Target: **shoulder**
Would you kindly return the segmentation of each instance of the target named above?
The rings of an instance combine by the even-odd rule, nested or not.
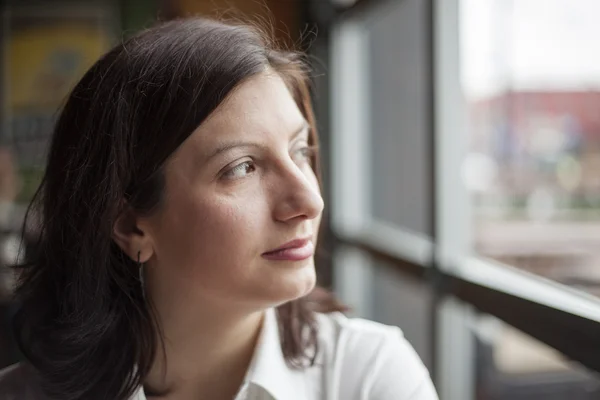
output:
[[[378,400],[403,399],[408,400],[433,400],[437,399],[428,371],[399,328],[359,318],[348,318],[341,313],[317,314],[319,330],[319,344],[325,366],[345,386],[339,388],[340,398],[354,398]],[[358,398],[356,393],[362,393]],[[344,391],[349,392],[342,396]]]
[[[15,364],[0,371],[0,400],[44,400],[48,399],[42,394],[37,384],[35,372],[32,367],[24,363]]]

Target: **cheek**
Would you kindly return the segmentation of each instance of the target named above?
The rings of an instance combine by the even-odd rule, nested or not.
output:
[[[194,271],[208,274],[212,272],[235,269],[242,265],[260,250],[261,239],[258,233],[264,231],[267,211],[265,206],[258,196],[246,196],[242,199],[238,197],[188,195],[173,199],[165,211],[162,224],[165,228],[160,234],[157,252],[163,264],[175,265],[190,272]]]

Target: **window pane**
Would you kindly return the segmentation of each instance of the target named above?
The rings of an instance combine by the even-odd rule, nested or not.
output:
[[[351,246],[341,245],[335,247],[334,258],[334,287],[336,294],[349,308],[352,316],[370,319],[387,325],[398,326],[429,369],[433,370],[433,358],[432,351],[433,331],[431,315],[434,298],[432,288],[425,282],[414,277],[403,274],[396,266],[375,258],[362,250]]]
[[[406,337],[417,352],[427,367],[432,371],[433,365],[431,342],[433,337],[430,314],[432,309],[433,296],[431,287],[427,283],[400,273],[396,267],[377,260],[373,260],[372,303],[373,314],[369,317],[379,322],[400,327]]]
[[[468,106],[470,151],[463,164],[463,179],[472,196],[474,217],[474,245],[477,253],[518,267],[594,294],[600,295],[600,203],[600,58],[600,26],[595,17],[600,11],[600,3],[594,0],[461,0],[461,44],[462,80]]]
[[[370,123],[369,127],[371,152],[371,210],[374,219],[391,223],[407,230],[422,234],[430,235],[430,221],[431,197],[426,182],[430,181],[430,151],[428,137],[428,67],[426,27],[426,3],[418,0],[385,3],[366,23],[369,34],[369,59],[370,103]]]
[[[475,356],[476,400],[590,400],[600,398],[600,376],[584,369],[580,366],[566,359],[556,351],[532,338],[492,317],[482,315],[474,325]]]

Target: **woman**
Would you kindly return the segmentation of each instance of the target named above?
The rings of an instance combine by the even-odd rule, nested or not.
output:
[[[40,242],[34,259],[22,267],[18,295],[23,305],[15,321],[18,340],[28,362],[7,369],[0,380],[0,399],[117,399],[331,399],[428,400],[437,398],[427,371],[397,328],[346,318],[338,313],[318,313],[324,299],[308,296],[316,285],[313,256],[323,205],[318,182],[317,137],[307,86],[307,72],[299,54],[275,50],[258,29],[204,19],[191,19],[165,23],[135,36],[100,59],[74,88],[57,123],[49,152],[46,174],[35,202],[42,211]]]

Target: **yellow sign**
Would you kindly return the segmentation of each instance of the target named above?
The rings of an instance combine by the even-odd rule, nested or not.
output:
[[[63,24],[34,26],[12,32],[8,47],[8,105],[12,110],[11,114],[18,113],[18,110],[47,110],[51,108],[56,109],[63,101],[75,83],[96,60],[107,50],[110,44],[110,38],[97,27],[73,23],[64,25]]]

